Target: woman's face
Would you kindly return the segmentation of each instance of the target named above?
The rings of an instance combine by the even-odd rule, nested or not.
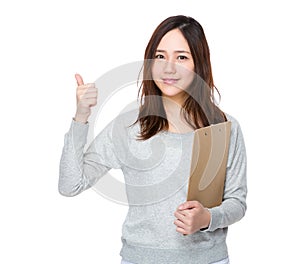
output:
[[[194,63],[189,46],[186,40],[182,34],[179,29],[174,29],[165,34],[161,40],[157,48],[155,55],[155,59],[152,68],[152,76],[155,83],[161,91],[163,96],[174,101],[182,106],[187,94],[183,91],[189,87],[194,78]]]

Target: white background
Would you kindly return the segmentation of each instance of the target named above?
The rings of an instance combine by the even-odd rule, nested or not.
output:
[[[0,54],[1,78],[0,82],[1,94],[0,110],[1,118],[1,174],[0,263],[110,263],[120,263],[119,251],[121,246],[121,226],[128,207],[107,200],[91,189],[73,198],[62,197],[57,190],[58,170],[64,135],[68,129],[75,110],[75,73],[80,72],[86,82],[92,82],[108,71],[122,64],[142,59],[145,47],[155,27],[168,16],[182,14],[196,18],[203,25],[210,47],[215,83],[222,95],[221,107],[240,121],[246,142],[249,168],[248,173],[248,210],[244,219],[230,227],[228,238],[229,251],[232,264],[275,263],[294,263],[299,256],[297,242],[300,234],[298,226],[299,174],[299,106],[299,27],[300,21],[296,1],[199,1],[78,1],[16,1],[1,1],[0,8],[1,47]],[[127,97],[129,103],[136,98]]]

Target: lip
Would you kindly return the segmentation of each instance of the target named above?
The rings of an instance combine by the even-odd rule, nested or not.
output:
[[[173,78],[162,78],[164,84],[171,85],[173,85],[177,83],[179,79]]]

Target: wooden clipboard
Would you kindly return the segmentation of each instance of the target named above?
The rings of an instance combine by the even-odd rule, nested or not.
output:
[[[229,147],[231,130],[231,122],[229,121],[220,123],[195,130],[191,164],[188,188],[187,200],[198,200],[204,207],[211,208],[220,205],[223,199],[224,185],[225,181]]]

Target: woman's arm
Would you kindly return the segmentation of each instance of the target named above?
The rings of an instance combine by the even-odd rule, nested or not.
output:
[[[64,145],[61,157],[59,171],[59,182],[58,187],[59,193],[65,196],[74,196],[78,194],[89,187],[90,185],[89,181],[84,172],[83,174],[84,168],[83,163],[84,157],[84,153],[83,153],[86,142],[88,130],[89,125],[73,120],[70,128],[64,139]]]
[[[244,216],[246,209],[246,198],[247,192],[246,171],[247,167],[246,152],[242,132],[237,121],[231,117],[232,124],[231,135],[227,166],[225,186],[224,189],[223,201],[221,205],[210,209],[204,208],[202,204],[197,201],[186,201],[178,207],[175,213],[176,220],[173,222],[177,227],[177,232],[184,234],[191,234],[200,230],[203,231],[214,231],[219,228],[223,228],[228,226],[239,220]]]
[[[213,231],[219,228],[223,228],[228,226],[240,220],[245,214],[247,207],[246,203],[247,189],[247,165],[246,150],[242,132],[240,126],[236,120],[231,117],[232,121],[232,125],[231,138],[229,150],[225,185],[224,190],[224,196],[222,204],[219,206],[209,209],[211,216],[211,221],[207,231]]]
[[[97,98],[97,92],[94,84],[84,84],[80,75],[75,75],[78,86],[76,91],[77,97],[77,109],[75,117],[72,121],[70,128],[64,139],[64,145],[61,157],[59,171],[59,180],[58,189],[60,193],[65,196],[74,196],[89,188],[95,184],[101,176],[102,176],[111,168],[120,168],[119,163],[114,153],[111,134],[113,122],[109,123],[98,135],[88,148],[86,152],[84,152],[85,144],[86,146],[89,126],[87,120],[90,114],[90,108],[96,104]]]

